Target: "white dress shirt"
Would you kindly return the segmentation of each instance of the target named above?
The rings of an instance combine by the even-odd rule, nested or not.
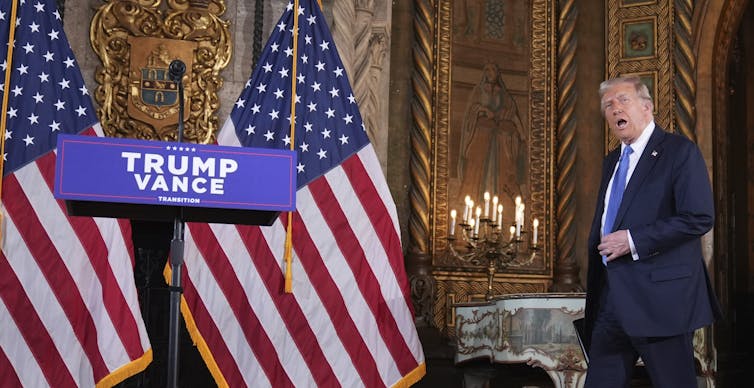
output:
[[[654,121],[651,121],[643,131],[641,135],[637,138],[635,142],[630,145],[634,152],[629,155],[629,165],[626,178],[626,185],[628,185],[633,172],[654,130],[655,126]],[[627,230],[629,243],[633,260],[638,260],[639,257],[629,230]],[[604,224],[610,196],[606,194],[604,200],[604,208],[601,221],[601,226],[600,230],[604,232]],[[610,193],[618,166],[617,162],[611,178],[605,193]],[[621,153],[627,145],[621,142]]]

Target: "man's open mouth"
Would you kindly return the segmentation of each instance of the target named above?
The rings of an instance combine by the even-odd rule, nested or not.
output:
[[[624,128],[627,124],[627,120],[623,119],[619,119],[616,123],[617,128],[621,128],[620,129]]]

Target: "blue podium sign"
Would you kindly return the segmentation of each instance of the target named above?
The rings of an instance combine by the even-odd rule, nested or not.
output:
[[[296,167],[296,152],[287,150],[235,147],[74,135],[59,135],[54,191],[55,197],[68,200],[167,206],[272,211],[295,211]]]

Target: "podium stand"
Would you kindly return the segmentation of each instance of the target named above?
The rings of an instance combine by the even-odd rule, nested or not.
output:
[[[296,153],[287,150],[246,148],[86,136],[72,135],[59,135],[54,192],[56,198],[65,200],[68,214],[74,216],[108,217],[147,221],[174,221],[174,235],[171,244],[172,281],[170,287],[170,317],[168,363],[168,387],[177,387],[178,361],[179,314],[183,257],[183,230],[185,222],[199,222],[256,225],[271,225],[282,211],[295,211],[296,168]]]

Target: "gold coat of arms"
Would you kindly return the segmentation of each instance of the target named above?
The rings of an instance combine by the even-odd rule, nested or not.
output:
[[[168,77],[168,66],[172,60],[179,59],[185,63],[187,70],[182,80],[185,95],[184,112],[185,140],[199,143],[213,142],[218,125],[217,110],[219,106],[218,90],[224,82],[218,73],[228,65],[231,55],[229,23],[219,18],[225,11],[224,0],[112,0],[99,8],[92,21],[90,32],[90,40],[102,63],[96,73],[97,88],[95,98],[99,104],[99,115],[105,133],[110,136],[160,140],[176,140],[179,106],[177,84]]]

